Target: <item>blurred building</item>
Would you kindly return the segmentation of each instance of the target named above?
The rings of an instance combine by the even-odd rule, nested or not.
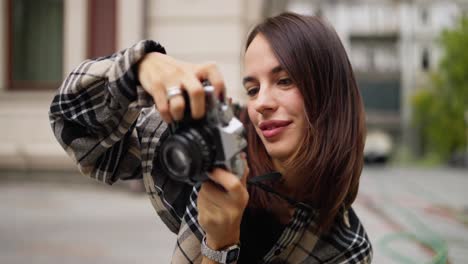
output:
[[[130,46],[142,39],[154,39],[165,45],[168,53],[177,58],[196,62],[215,61],[219,66],[225,78],[229,95],[236,101],[242,100],[243,95],[240,80],[242,42],[251,25],[260,19],[264,8],[264,0],[231,0],[227,1],[207,0],[186,1],[180,0],[0,0],[0,39],[1,45],[0,60],[0,169],[10,168],[15,169],[65,169],[73,167],[69,160],[54,139],[49,124],[47,112],[54,93],[65,76],[82,61],[88,58],[106,55]]]
[[[436,67],[440,53],[436,44],[436,37],[442,29],[451,25],[462,8],[466,8],[462,1],[408,0],[230,0],[223,1],[207,0],[0,0],[0,62],[0,168],[27,169],[42,168],[46,169],[71,167],[69,160],[53,138],[47,116],[49,104],[62,79],[83,60],[112,53],[129,46],[142,39],[154,39],[166,46],[168,53],[177,58],[196,62],[216,61],[225,77],[229,95],[241,102],[244,96],[240,81],[242,44],[250,27],[263,17],[287,10],[324,16],[334,25],[350,55],[365,101],[369,127],[384,128],[395,136],[406,135],[410,117],[409,96],[425,79],[428,71]]]
[[[344,43],[353,66],[365,104],[369,132],[376,128],[382,129],[390,134],[401,144],[411,145],[413,141],[410,121],[411,113],[410,97],[416,89],[421,88],[429,79],[428,73],[436,68],[441,55],[441,51],[437,43],[437,39],[443,29],[451,27],[459,15],[468,10],[468,1],[461,0],[290,0],[285,2],[286,9],[304,14],[319,15],[326,18],[335,28]]]

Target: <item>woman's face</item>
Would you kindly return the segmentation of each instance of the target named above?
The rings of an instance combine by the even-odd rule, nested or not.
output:
[[[257,133],[265,146],[267,151],[275,163],[284,161],[292,155],[297,150],[306,130],[307,121],[305,115],[303,98],[299,90],[293,82],[286,71],[281,67],[268,42],[262,34],[258,34],[253,40],[246,51],[244,61],[245,70],[243,83],[249,97],[247,106],[249,117],[253,124]]]

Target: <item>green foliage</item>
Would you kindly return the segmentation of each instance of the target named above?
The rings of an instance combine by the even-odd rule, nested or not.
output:
[[[464,112],[468,110],[468,17],[464,16],[459,19],[454,29],[444,31],[441,35],[440,43],[444,53],[439,66],[438,71],[431,75],[431,85],[422,89],[412,97],[413,114],[413,119],[414,123],[419,130],[421,139],[423,152],[426,153],[437,154],[441,159],[446,160],[456,151],[464,151],[466,144],[466,127],[464,119]]]

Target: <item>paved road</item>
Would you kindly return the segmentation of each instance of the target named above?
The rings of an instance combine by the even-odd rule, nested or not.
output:
[[[366,168],[362,176],[360,192],[354,207],[360,216],[373,242],[375,263],[446,263],[447,258],[453,263],[468,264],[468,170],[438,169],[382,168],[376,167],[374,168]]]
[[[167,230],[157,216],[149,201],[145,195],[126,192],[112,187],[77,184],[68,184],[13,182],[0,184],[0,264],[24,264],[28,263],[43,264],[77,264],[98,263],[102,264],[159,263],[169,263],[175,236]]]
[[[156,216],[148,199],[143,195],[133,193],[119,187],[109,187],[86,180],[87,184],[73,182],[29,181],[0,181],[0,264],[45,263],[81,263],[169,263],[175,236],[168,231]],[[468,228],[462,221],[466,221],[468,202],[466,191],[468,184],[468,172],[445,169],[428,170],[378,167],[365,169],[362,178],[360,193],[354,207],[364,224],[374,245],[374,263],[426,263],[437,258],[442,259],[448,254],[451,263],[468,263]]]

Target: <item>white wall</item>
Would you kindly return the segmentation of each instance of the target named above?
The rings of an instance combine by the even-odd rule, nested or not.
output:
[[[144,19],[145,21],[144,12],[144,0],[117,0],[117,49],[120,50],[127,48],[131,46],[140,40],[144,39],[143,29],[144,31]]]
[[[209,0],[187,1],[177,0],[173,1],[161,0],[150,1],[149,12],[149,38],[159,41],[166,49],[169,54],[176,58],[193,62],[204,62],[211,61],[217,64],[225,79],[228,94],[233,100],[242,102],[246,97],[241,85],[241,57],[244,39],[251,22],[255,22],[255,14],[260,15],[261,1],[243,1],[225,1]]]
[[[64,69],[63,73],[65,77],[81,62],[85,59],[87,52],[87,19],[87,1],[65,0],[64,5],[64,51]]]

